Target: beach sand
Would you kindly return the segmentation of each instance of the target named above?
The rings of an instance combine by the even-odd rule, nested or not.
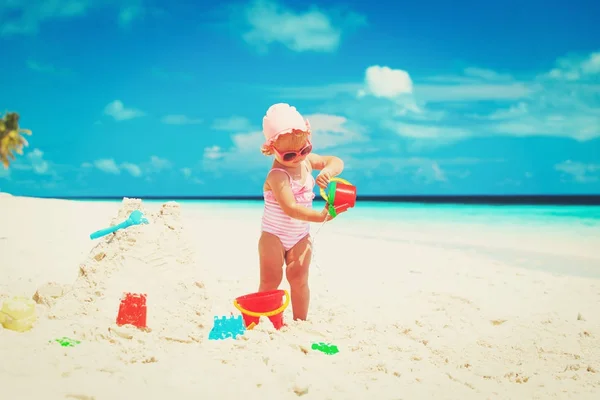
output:
[[[420,224],[398,221],[352,221],[343,215],[324,225],[315,238],[315,257],[310,278],[312,294],[309,322],[296,323],[291,320],[291,307],[284,312],[287,326],[277,332],[267,320],[235,340],[207,340],[214,316],[240,314],[232,305],[233,298],[255,291],[258,283],[257,244],[261,211],[171,203],[157,204],[125,199],[123,203],[98,203],[2,196],[0,202],[0,302],[14,295],[32,297],[39,288],[38,320],[32,330],[22,333],[0,328],[0,397],[11,400],[32,399],[116,400],[121,399],[332,399],[599,399],[600,391],[600,233],[593,228],[543,229],[527,226]],[[147,293],[148,330],[115,324],[122,292]],[[131,227],[92,242],[89,233],[121,221],[135,208],[141,208],[151,224]],[[335,343],[341,351],[332,356],[310,349],[313,342]],[[82,342],[74,347],[62,347],[52,340],[66,336]]]

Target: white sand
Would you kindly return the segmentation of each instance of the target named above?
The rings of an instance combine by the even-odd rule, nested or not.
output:
[[[495,229],[488,226],[413,225],[397,222],[352,221],[349,213],[324,226],[316,238],[316,264],[311,276],[312,300],[309,323],[292,323],[290,307],[284,314],[289,326],[276,332],[267,321],[237,340],[208,341],[214,315],[237,313],[231,300],[257,288],[257,246],[260,212],[217,209],[209,206],[169,205],[160,214],[161,205],[140,205],[152,224],[133,227],[93,242],[89,233],[124,219],[136,205],[73,202],[2,196],[0,202],[0,301],[12,295],[32,296],[46,281],[69,285],[63,297],[36,306],[40,319],[32,330],[21,334],[0,328],[0,398],[13,400],[30,399],[261,399],[417,399],[600,399],[600,234],[592,228],[579,227],[553,231],[514,226]],[[114,324],[122,292],[147,292],[149,332]],[[337,344],[341,351],[332,357],[309,349],[316,340]],[[63,347],[50,340],[66,336],[82,341],[76,347]],[[569,273],[555,276],[543,269]],[[99,262],[93,257],[105,253]]]

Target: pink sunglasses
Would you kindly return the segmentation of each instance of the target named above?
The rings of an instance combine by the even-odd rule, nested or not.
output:
[[[293,161],[299,157],[305,156],[309,154],[312,150],[312,145],[309,140],[306,145],[300,150],[299,151],[295,151],[279,152],[275,147],[274,150],[285,162],[289,162]]]

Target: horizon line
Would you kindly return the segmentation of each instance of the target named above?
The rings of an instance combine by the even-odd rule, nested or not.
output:
[[[357,202],[363,201],[397,203],[418,203],[441,204],[479,204],[510,205],[600,205],[600,194],[591,195],[581,194],[560,195],[556,194],[490,195],[483,195],[369,195],[357,196]],[[186,200],[209,201],[219,200],[226,201],[263,201],[263,196],[181,196],[139,196],[125,195],[121,196],[42,196],[38,198],[73,200],[121,200],[125,198],[138,198],[144,200]],[[317,196],[315,201],[325,201]]]

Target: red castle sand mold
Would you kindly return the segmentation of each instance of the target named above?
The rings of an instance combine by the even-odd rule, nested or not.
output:
[[[118,326],[130,324],[138,328],[146,328],[147,311],[146,300],[147,295],[145,294],[124,293],[124,295],[121,300],[117,317],[116,322]]]

